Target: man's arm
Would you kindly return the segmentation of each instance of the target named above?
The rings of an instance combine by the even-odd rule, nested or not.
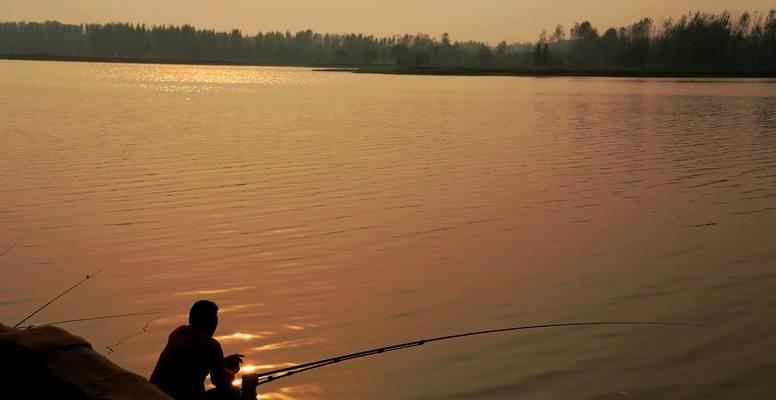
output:
[[[210,375],[211,383],[218,388],[231,387],[234,375],[227,372],[224,365],[224,359],[223,352],[220,345],[217,341],[213,341],[214,347],[213,356],[210,363]]]

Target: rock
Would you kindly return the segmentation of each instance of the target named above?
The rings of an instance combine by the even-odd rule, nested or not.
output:
[[[6,399],[84,399],[127,400],[132,399],[169,400],[171,399],[144,378],[119,367],[103,356],[93,351],[89,342],[60,328],[50,326],[27,329],[13,329],[0,324],[0,376],[3,380],[0,398]]]

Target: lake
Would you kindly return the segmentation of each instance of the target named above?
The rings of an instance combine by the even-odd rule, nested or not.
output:
[[[459,77],[368,75],[278,68],[0,61],[0,321],[11,326],[89,273],[102,272],[32,318],[32,324],[113,314],[160,311],[164,314],[94,321],[61,326],[87,339],[117,364],[148,377],[171,330],[186,322],[189,305],[205,297],[221,307],[218,335],[226,353],[246,353],[246,371],[261,371],[386,345],[461,332],[531,324],[580,321],[664,321],[702,323],[708,327],[624,326],[547,329],[460,339],[339,364],[261,386],[262,399],[649,399],[770,398],[776,392],[776,80]]]

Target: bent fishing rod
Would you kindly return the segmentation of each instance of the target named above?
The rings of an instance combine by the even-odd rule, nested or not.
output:
[[[428,343],[457,339],[467,337],[515,331],[539,329],[569,327],[598,326],[625,325],[636,325],[702,327],[707,325],[688,323],[627,321],[623,322],[607,321],[600,322],[578,322],[532,325],[472,332],[438,337],[399,344],[353,353],[275,370],[252,375],[256,386],[268,383],[303,372],[342,362],[364,357],[421,346]],[[244,380],[247,375],[243,375]]]
[[[53,303],[57,300],[76,288],[85,282],[98,274],[103,271],[100,270],[90,275],[86,275],[86,277],[58,295],[42,306],[30,314],[22,320],[15,325],[14,328],[18,328],[25,322],[44,309]]]
[[[88,275],[68,289],[61,293],[39,308],[15,325],[14,328],[19,329],[28,329],[47,326],[101,320],[122,318],[139,316],[154,315],[161,315],[165,313],[161,311],[141,312],[133,313],[96,316],[50,322],[44,323],[22,325],[35,315],[53,303],[93,277],[102,272],[101,270],[100,270],[90,275]]]

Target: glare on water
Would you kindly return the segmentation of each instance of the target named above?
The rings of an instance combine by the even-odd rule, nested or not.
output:
[[[262,386],[264,399],[383,398],[433,399],[664,398],[765,398],[773,394],[776,262],[776,81],[726,80],[423,77],[362,75],[275,68],[26,62],[2,62],[0,73],[0,252],[25,237],[0,258],[0,321],[12,324],[90,272],[104,272],[36,316],[33,323],[102,315],[163,310],[164,315],[88,322],[66,326],[123,366],[148,377],[170,331],[186,322],[188,307],[197,299],[209,298],[220,305],[219,339],[226,353],[247,354],[244,371],[259,372],[351,352],[434,336],[533,323],[599,320],[651,320],[708,323],[710,328],[620,327],[572,328],[490,336],[444,343],[343,363]]]

